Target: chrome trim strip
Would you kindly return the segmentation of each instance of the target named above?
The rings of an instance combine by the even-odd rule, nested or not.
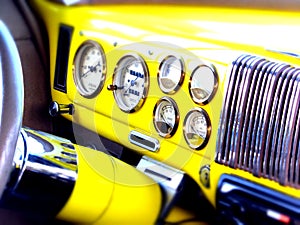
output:
[[[229,108],[232,98],[231,93],[232,95],[232,90],[235,85],[236,81],[236,75],[239,67],[243,58],[247,57],[247,55],[241,55],[237,60],[233,62],[229,71],[230,71],[228,80],[226,95],[224,101],[220,119],[220,123],[218,132],[217,153],[216,158],[217,162],[223,163],[227,166],[228,158],[228,153],[229,155],[228,149],[224,146],[226,146],[225,140],[225,136],[227,136],[227,131],[229,112]]]
[[[230,72],[227,76],[229,80],[226,92],[220,120],[215,161],[220,164],[234,168],[238,168],[249,172],[258,177],[263,177],[275,181],[282,185],[294,187],[300,189],[300,164],[299,160],[300,154],[300,68],[295,68],[284,63],[276,62],[272,62],[259,57],[248,55],[242,55],[233,62],[231,68]]]
[[[229,112],[231,112],[229,115],[228,125],[227,129],[226,146],[227,150],[229,153],[229,166],[234,167],[234,161],[236,157],[234,150],[234,144],[232,140],[232,132],[238,124],[236,124],[234,116],[235,112],[236,114],[237,106],[237,100],[239,95],[240,95],[239,91],[240,85],[234,85],[233,90],[232,88],[231,100],[229,103],[231,107],[229,108]],[[244,76],[244,71],[246,70],[248,61],[253,59],[255,57],[253,56],[248,56],[244,58],[243,58],[241,62],[242,65],[238,68],[237,72],[238,76],[236,76],[236,83],[241,85],[242,79]]]
[[[245,95],[247,95],[247,102],[244,107],[243,112],[251,112],[246,114],[243,125],[242,126],[240,141],[241,145],[240,147],[241,151],[238,166],[245,169],[248,168],[247,160],[250,154],[250,150],[247,146],[250,141],[248,140],[252,133],[253,125],[254,121],[253,120],[253,111],[257,109],[257,105],[255,101],[257,89],[256,89],[260,81],[260,77],[259,75],[261,71],[268,62],[264,59],[260,59],[255,66],[254,71],[251,70],[251,73],[248,75],[252,77],[252,78],[248,85],[247,90],[246,92],[245,90]]]
[[[268,51],[277,53],[289,56],[296,58],[300,58],[300,54],[295,52],[285,51],[273,49],[265,49]]]
[[[277,88],[275,94],[271,117],[270,120],[269,129],[273,128],[272,129],[273,132],[269,132],[267,135],[266,140],[266,148],[271,153],[264,156],[263,165],[263,173],[266,177],[268,173],[271,174],[267,171],[272,171],[274,163],[275,158],[274,157],[275,153],[274,149],[275,150],[278,144],[280,127],[282,126],[282,116],[283,108],[285,101],[287,90],[287,81],[291,79],[292,74],[295,72],[295,68],[287,68],[282,74],[279,78]],[[267,165],[267,162],[269,162],[269,165]],[[274,175],[271,176],[274,177]]]
[[[165,187],[166,187],[173,192],[175,192],[178,188],[181,182],[184,175],[184,173],[183,172],[179,170],[162,163],[154,160],[146,156],[143,156],[136,168],[147,175],[154,179],[157,182],[161,184]]]
[[[158,140],[149,136],[148,136],[136,131],[131,131],[128,136],[130,143],[134,144],[140,147],[144,148],[153,152],[155,152],[159,150],[160,146],[160,144]]]
[[[295,129],[290,129],[295,127],[296,129],[297,115],[298,111],[300,107],[300,71],[295,78],[292,89],[292,95],[288,102],[291,103],[289,106],[287,118],[288,118],[286,125],[285,123],[286,128],[284,132],[283,140],[284,140],[282,148],[279,173],[279,183],[285,185],[287,184],[288,178],[288,169],[289,167],[291,154],[292,146],[294,138],[294,133]]]
[[[270,115],[272,107],[272,105],[274,105],[273,99],[275,90],[276,90],[276,85],[278,85],[278,80],[281,75],[283,71],[289,67],[289,65],[283,64],[277,64],[279,65],[275,66],[269,75],[268,80],[268,87],[264,90],[267,92],[265,92],[263,101],[264,105],[262,111],[261,110],[261,115],[259,123],[259,129],[257,141],[258,146],[257,149],[259,149],[259,154],[257,154],[256,161],[252,162],[254,163],[253,168],[254,168],[253,173],[257,176],[261,176],[262,167],[263,163],[263,158],[264,154],[268,153],[268,152],[266,148],[266,144],[267,134],[272,132],[272,128],[270,131],[269,129],[270,119]]]
[[[49,0],[52,2],[57,3],[68,6],[73,5],[74,5],[78,4],[82,2],[82,0]]]
[[[257,158],[259,154],[260,149],[259,148],[259,138],[260,130],[261,123],[260,125],[262,115],[264,108],[265,91],[269,89],[267,89],[269,82],[268,78],[273,69],[277,67],[277,64],[273,62],[269,62],[271,63],[267,64],[264,70],[263,69],[259,75],[260,76],[262,76],[260,85],[257,89],[257,109],[254,113],[254,126],[253,131],[251,135],[250,156],[248,162],[249,167],[248,167],[250,171],[254,171],[254,165],[258,164],[257,163]]]
[[[250,59],[246,61],[245,68],[243,68],[243,72],[240,77],[241,77],[240,85],[238,86],[237,87],[237,91],[236,89],[237,96],[235,97],[237,100],[235,108],[235,114],[232,114],[234,118],[233,119],[235,122],[233,129],[231,133],[231,150],[234,154],[235,156],[231,164],[232,167],[236,167],[238,162],[239,150],[240,152],[239,146],[240,136],[242,124],[244,121],[244,117],[242,116],[244,112],[243,108],[247,104],[244,104],[247,93],[248,95],[247,88],[249,80],[249,74],[255,69],[254,65],[260,59],[252,57],[254,58],[248,58]]]
[[[246,134],[248,128],[249,114],[244,113],[251,107],[256,107],[252,105],[252,98],[251,100],[252,95],[250,94],[253,90],[250,88],[253,87],[253,83],[255,84],[258,76],[257,75],[259,72],[263,63],[264,63],[266,59],[256,58],[252,60],[248,66],[245,76],[244,86],[242,90],[242,92],[240,96],[238,112],[236,115],[236,119],[240,120],[239,124],[239,128],[236,128],[236,136],[233,136],[236,150],[239,154],[239,157],[236,158],[236,164],[240,165],[241,167],[241,161],[244,156],[245,158],[245,152],[244,145],[245,136],[242,134]],[[243,115],[246,114],[245,119]],[[251,104],[251,106],[248,105]]]

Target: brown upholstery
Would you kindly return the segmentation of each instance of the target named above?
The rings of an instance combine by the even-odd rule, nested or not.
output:
[[[21,59],[24,77],[25,95],[23,126],[27,126],[36,129],[51,132],[52,130],[52,120],[48,113],[48,106],[51,100],[50,91],[49,75],[42,61],[36,46],[33,41],[34,39],[25,20],[17,7],[14,3],[14,1],[0,0],[0,20],[3,20],[11,32],[16,42]]]

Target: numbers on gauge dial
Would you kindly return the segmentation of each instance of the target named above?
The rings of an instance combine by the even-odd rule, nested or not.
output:
[[[99,93],[103,87],[105,81],[106,69],[106,62],[103,50],[96,42],[88,41],[81,46],[76,55],[75,62],[74,61],[75,68],[75,72],[74,76],[77,89],[82,96],[88,97],[92,97]]]
[[[197,108],[188,112],[188,113],[184,121],[184,136],[186,141],[191,148],[198,150],[202,149],[207,144],[210,134],[211,129],[211,125],[208,114],[202,109],[201,108]]]
[[[168,138],[169,137],[170,137],[176,132],[178,124],[179,118],[179,113],[178,108],[175,102],[175,101],[170,98],[166,97],[164,97],[159,100],[155,106],[154,111],[154,125],[156,129],[160,136]]]
[[[122,58],[118,63],[114,73],[113,84],[109,86],[109,90],[113,90],[116,101],[120,109],[126,112],[133,112],[138,110],[142,105],[146,97],[148,90],[148,71],[145,62],[139,57],[129,55]]]
[[[139,100],[142,97],[144,88],[144,69],[140,62],[135,61],[132,65],[130,65],[126,68],[126,72],[124,73],[123,82],[124,86],[123,90],[123,94],[125,101],[123,102],[129,106],[129,107],[135,105]]]

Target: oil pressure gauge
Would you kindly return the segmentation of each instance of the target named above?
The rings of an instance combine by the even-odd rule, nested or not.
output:
[[[175,101],[168,97],[162,97],[156,104],[154,110],[153,116],[153,120],[155,128],[159,134],[161,136],[167,138],[173,136],[177,129],[179,121],[179,111]]]
[[[160,88],[164,93],[171,94],[176,92],[179,88],[183,82],[185,73],[184,72],[184,65],[182,60],[181,59],[174,56],[167,56],[161,63],[159,68],[158,79],[158,83]]]
[[[108,89],[114,91],[114,96],[118,106],[122,111],[129,112],[134,112],[138,110],[143,104],[145,100],[148,93],[149,77],[148,70],[146,64],[142,58],[138,56],[127,55],[122,58],[118,62],[114,72],[113,79],[113,85],[108,86]]]
[[[75,84],[78,91],[82,96],[87,97],[93,97],[101,91],[103,87],[105,81],[106,71],[106,61],[104,52],[101,46],[97,43],[93,41],[88,41],[83,43],[77,52],[74,60],[73,69],[73,75]]]
[[[192,73],[190,80],[189,87],[189,91],[193,101],[201,105],[205,105],[206,104],[211,100],[215,93],[217,89],[218,85],[218,77],[216,72],[214,68],[206,65],[201,65],[196,68]]]
[[[183,129],[184,137],[188,145],[192,148],[196,150],[199,150],[205,147],[209,139],[211,131],[211,123],[208,115],[207,112],[200,108],[197,108],[190,110],[187,114],[184,121],[184,127]]]

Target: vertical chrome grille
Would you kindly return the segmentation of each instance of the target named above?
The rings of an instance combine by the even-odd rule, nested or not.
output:
[[[234,168],[238,168],[249,172],[258,177],[264,177],[275,181],[283,185],[291,186],[296,188],[300,188],[300,97],[300,69],[283,63],[272,62],[265,59],[249,55],[242,55],[232,63],[230,70],[229,79],[224,103],[220,120],[217,147],[216,162]]]

